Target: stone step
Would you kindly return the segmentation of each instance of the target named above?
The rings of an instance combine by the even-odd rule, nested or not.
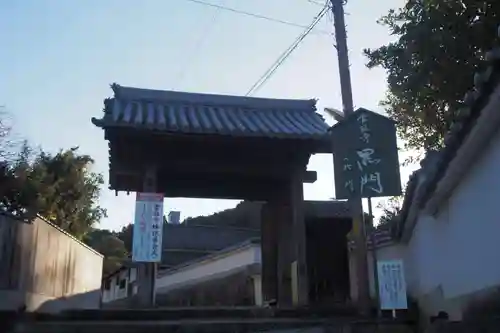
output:
[[[248,333],[258,332],[293,333],[339,333],[348,331],[354,333],[411,333],[412,331],[407,325],[393,323],[389,324],[342,321],[330,319],[297,319],[287,318],[259,319],[215,319],[148,321],[51,321],[26,323],[18,326],[16,332],[31,333],[112,333],[116,332],[123,333]]]
[[[33,318],[39,321],[50,321],[54,320],[63,321],[81,320],[79,321],[96,320],[133,321],[199,319],[234,318],[244,319],[259,318],[335,318],[343,317],[346,318],[356,318],[356,310],[344,306],[336,308],[332,307],[316,308],[279,308],[247,307],[197,307],[175,308],[151,309],[137,310],[139,309],[121,310],[81,310],[65,311],[57,315],[41,314],[32,314]]]

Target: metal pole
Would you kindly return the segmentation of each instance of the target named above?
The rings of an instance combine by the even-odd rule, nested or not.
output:
[[[356,274],[357,280],[358,300],[360,312],[364,315],[369,315],[370,309],[370,295],[368,275],[367,256],[367,249],[362,200],[360,196],[349,200],[349,205],[353,218],[353,232],[355,240]],[[347,116],[354,111],[348,54],[347,39],[344,17],[344,0],[331,0],[336,40],[336,46],[338,57],[339,73],[344,114]]]
[[[377,244],[375,236],[374,228],[373,229],[371,234],[372,252],[373,269],[374,285],[375,297],[377,309],[377,316],[380,318],[382,314],[380,306],[379,280],[378,277],[377,254]],[[374,227],[372,201],[371,198],[368,198],[368,206],[369,214],[371,222],[371,226]]]

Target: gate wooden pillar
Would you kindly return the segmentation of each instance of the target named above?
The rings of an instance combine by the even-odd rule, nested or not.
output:
[[[266,302],[275,301],[281,306],[292,306],[292,279],[290,267],[292,261],[291,248],[293,243],[290,225],[289,211],[286,207],[286,201],[274,199],[269,201],[263,206],[262,213],[262,230],[261,228],[262,259],[263,294]]]
[[[155,286],[157,271],[157,263],[141,263],[138,267],[138,305],[143,308],[154,307],[155,303]],[[148,167],[144,173],[143,188],[143,192],[148,193],[155,193],[157,188],[157,169],[154,167]]]
[[[267,202],[263,207],[262,214],[262,255],[263,259],[262,270],[264,299],[267,301],[276,300],[279,306],[287,307],[292,305],[299,306],[307,305],[309,301],[309,286],[307,273],[306,250],[306,233],[304,212],[303,183],[299,172],[296,177],[292,176],[286,190],[281,192],[279,197]]]
[[[285,194],[284,200],[279,202],[273,203],[277,212],[276,220],[277,236],[277,273],[278,285],[277,289],[278,303],[279,306],[288,307],[293,305],[292,292],[292,277],[291,266],[293,255],[292,256],[293,237],[290,220],[289,209],[287,209],[286,194]]]
[[[297,172],[292,175],[290,182],[290,191],[288,195],[289,204],[286,206],[289,210],[290,224],[290,237],[287,237],[292,243],[290,247],[292,258],[290,265],[292,281],[292,295],[294,305],[303,306],[308,305],[309,301],[309,288],[306,249],[306,230],[304,206],[303,183],[300,176],[300,172]]]
[[[278,245],[278,239],[279,233],[277,221],[277,213],[276,206],[268,202],[262,206],[261,215],[261,239],[262,261],[262,288],[263,298],[265,303],[270,303],[278,300],[277,293],[278,282],[277,271]]]

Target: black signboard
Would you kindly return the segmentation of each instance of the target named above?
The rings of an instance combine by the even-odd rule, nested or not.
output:
[[[377,197],[396,196],[401,194],[401,186],[396,131],[395,123],[391,119],[374,112],[360,108],[331,128],[334,156],[335,190],[337,199],[343,199]]]

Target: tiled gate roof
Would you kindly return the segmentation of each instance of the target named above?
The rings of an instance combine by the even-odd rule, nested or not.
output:
[[[166,91],[124,87],[113,84],[114,97],[105,100],[104,115],[102,119],[91,119],[95,125],[103,128],[116,127],[131,128],[183,134],[213,134],[237,136],[252,136],[276,138],[305,139],[325,139],[327,134],[328,126],[320,115],[316,113],[315,100],[304,100],[272,99]]]

